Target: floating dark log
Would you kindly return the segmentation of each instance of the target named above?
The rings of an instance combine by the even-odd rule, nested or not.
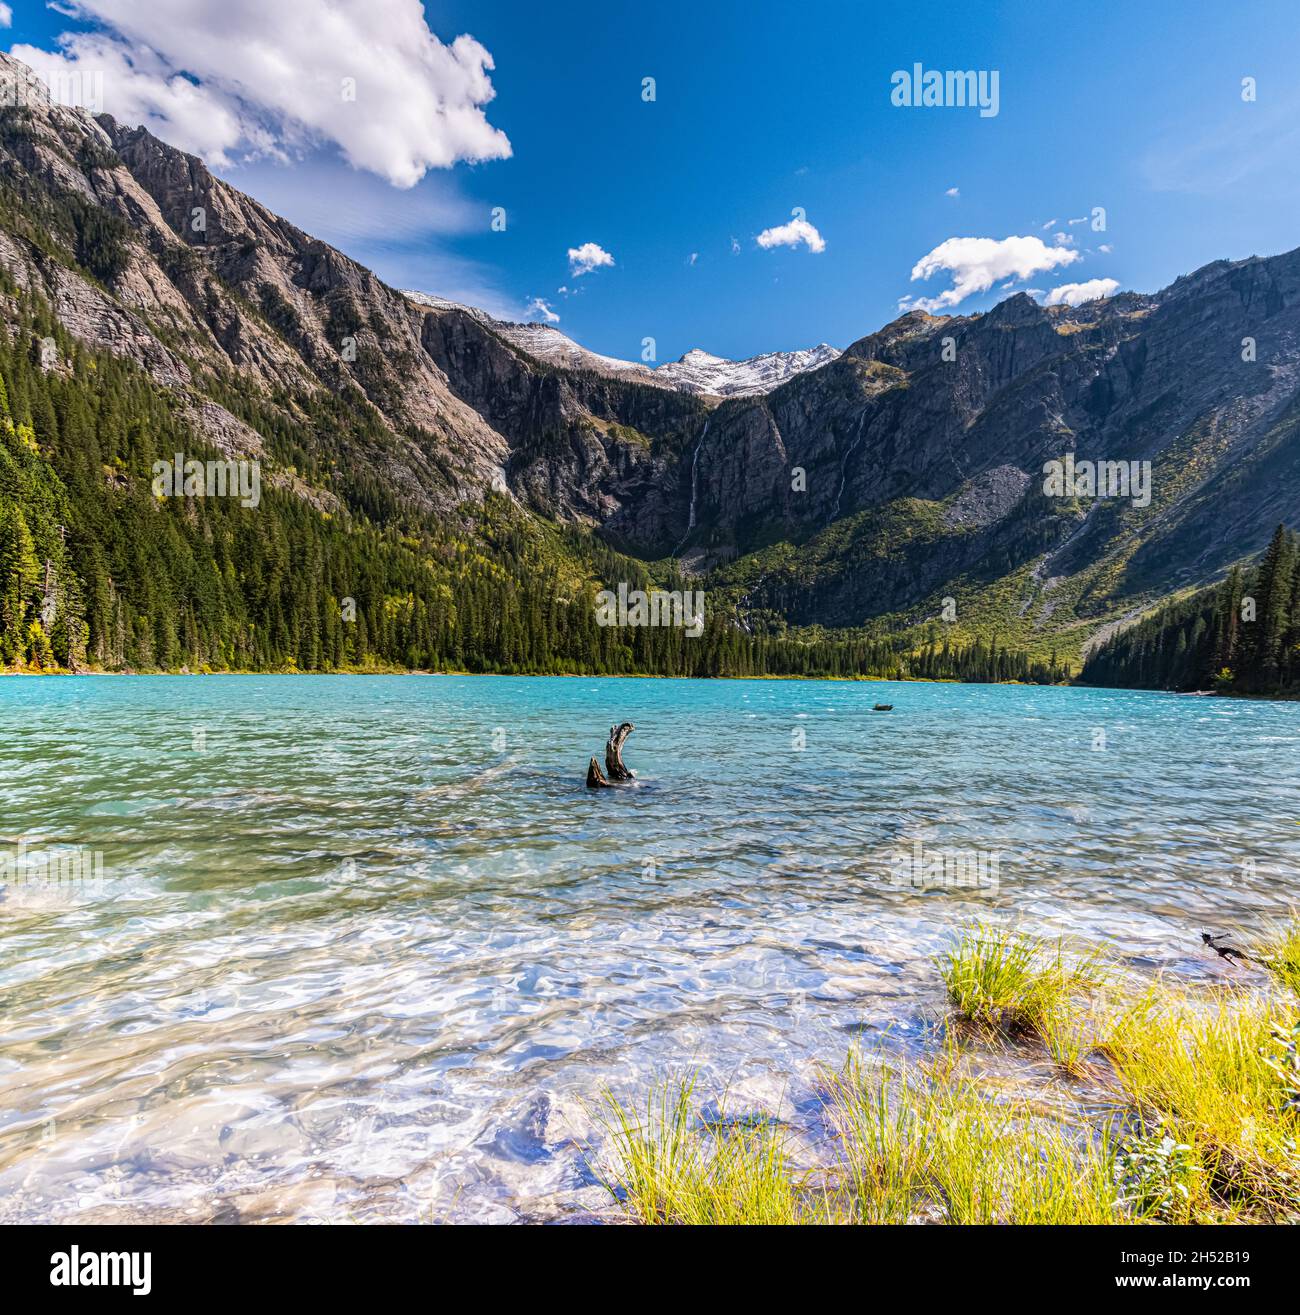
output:
[[[893,709],[893,704],[877,704],[873,706],[873,711],[889,711]]]
[[[622,781],[634,779],[635,773],[624,765],[622,758],[622,748],[627,738],[635,728],[632,722],[624,722],[611,728],[605,751],[605,768],[610,781]]]

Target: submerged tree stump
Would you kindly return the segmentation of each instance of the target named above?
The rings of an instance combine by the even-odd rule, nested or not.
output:
[[[586,784],[588,788],[610,787],[614,782],[632,780],[636,774],[622,762],[622,746],[635,727],[632,722],[624,722],[611,728],[605,751],[605,773],[601,769],[596,756],[590,758]]]
[[[633,780],[636,774],[625,766],[622,759],[622,746],[635,727],[632,722],[624,722],[611,728],[605,751],[605,768],[611,781]]]

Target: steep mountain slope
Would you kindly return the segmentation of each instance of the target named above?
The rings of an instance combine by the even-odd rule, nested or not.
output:
[[[1233,561],[1261,549],[1278,520],[1295,520],[1300,495],[1300,253],[1212,265],[1152,297],[1127,294],[1075,308],[1042,308],[1021,294],[983,315],[938,319],[915,312],[855,344],[836,363],[785,384],[764,398],[725,404],[714,412],[695,463],[696,529],[688,537],[683,556],[702,565],[758,554],[724,573],[755,609],[769,609],[792,621],[847,625],[873,615],[914,622],[936,614],[945,595],[971,604],[1006,635],[1067,632],[1063,649],[1133,602],[1214,577]],[[1150,461],[1151,505],[1119,499],[1047,497],[1043,464],[1069,452],[1079,461]]]
[[[544,325],[511,325],[437,297],[400,292],[212,175],[201,162],[136,129],[36,100],[0,111],[0,298],[11,350],[51,317],[66,342],[49,366],[85,383],[89,361],[106,353],[168,396],[169,429],[219,454],[259,459],[275,496],[375,534],[491,546],[482,511],[504,494],[517,530],[553,545],[552,566],[575,588],[598,561],[624,572],[643,569],[609,556],[605,545],[663,572],[675,557],[709,594],[713,614],[755,636],[800,626],[895,632],[958,644],[974,638],[1075,655],[1089,636],[1162,595],[1208,581],[1263,546],[1277,521],[1296,521],[1300,491],[1300,253],[1209,265],[1161,292],[1048,309],[1015,295],[981,316],[933,317],[914,311],[848,347],[724,362],[697,352],[657,370],[594,355]],[[1150,461],[1151,503],[1044,493],[1043,464],[1071,453],[1080,461]],[[105,506],[141,471],[102,475]]]
[[[627,378],[653,386],[670,387],[669,381],[658,377],[648,366],[603,355],[590,351],[548,324],[516,322],[498,320],[481,310],[429,294],[407,290],[404,295],[419,305],[442,311],[453,310],[468,314],[529,357],[543,364],[573,370],[582,370],[617,378]]]

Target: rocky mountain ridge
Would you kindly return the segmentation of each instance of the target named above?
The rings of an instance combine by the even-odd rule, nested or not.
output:
[[[767,352],[741,361],[721,358],[697,348],[686,352],[679,360],[656,367],[603,355],[586,349],[549,323],[500,321],[482,310],[430,294],[408,290],[403,294],[420,305],[443,311],[456,310],[469,314],[539,362],[571,369],[582,370],[709,397],[751,396],[765,394],[793,376],[817,368],[839,357],[840,351],[824,343],[811,349]]]
[[[72,336],[137,362],[187,413],[197,434],[225,453],[257,456],[278,419],[314,428],[313,462],[329,474],[309,481],[290,468],[271,472],[322,509],[339,502],[453,520],[494,490],[507,493],[525,514],[588,531],[650,563],[674,555],[736,606],[749,626],[924,624],[952,597],[964,622],[1009,637],[1072,646],[1145,601],[1206,580],[1264,545],[1274,525],[1300,509],[1300,253],[1210,264],[1153,295],[1129,293],[1075,307],[1042,307],[1021,293],[978,315],[937,317],[911,311],[839,352],[825,347],[734,364],[695,353],[657,370],[594,355],[543,326],[508,326],[468,307],[392,289],[358,263],[287,222],[146,131],[39,101],[5,111],[0,133],[0,268],[14,290],[39,292]],[[1080,460],[1152,462],[1152,504],[1046,496],[1042,466],[1068,452]],[[719,397],[726,365],[761,377],[762,390]]]

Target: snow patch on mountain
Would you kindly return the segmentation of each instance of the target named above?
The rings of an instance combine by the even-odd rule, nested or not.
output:
[[[661,378],[666,378],[682,391],[728,397],[766,394],[795,375],[829,364],[841,355],[840,350],[823,343],[814,348],[785,352],[773,352],[738,361],[718,357],[698,349],[687,352],[678,362],[662,365],[655,373]]]
[[[839,358],[841,351],[826,344],[804,350],[768,353],[737,362],[696,349],[689,351],[680,360],[652,369],[642,364],[591,352],[550,325],[497,320],[480,309],[421,292],[407,291],[402,294],[416,303],[441,310],[458,310],[473,316],[521,351],[542,362],[569,369],[582,369],[677,391],[721,397],[749,396],[767,393],[795,375],[817,368]]]

